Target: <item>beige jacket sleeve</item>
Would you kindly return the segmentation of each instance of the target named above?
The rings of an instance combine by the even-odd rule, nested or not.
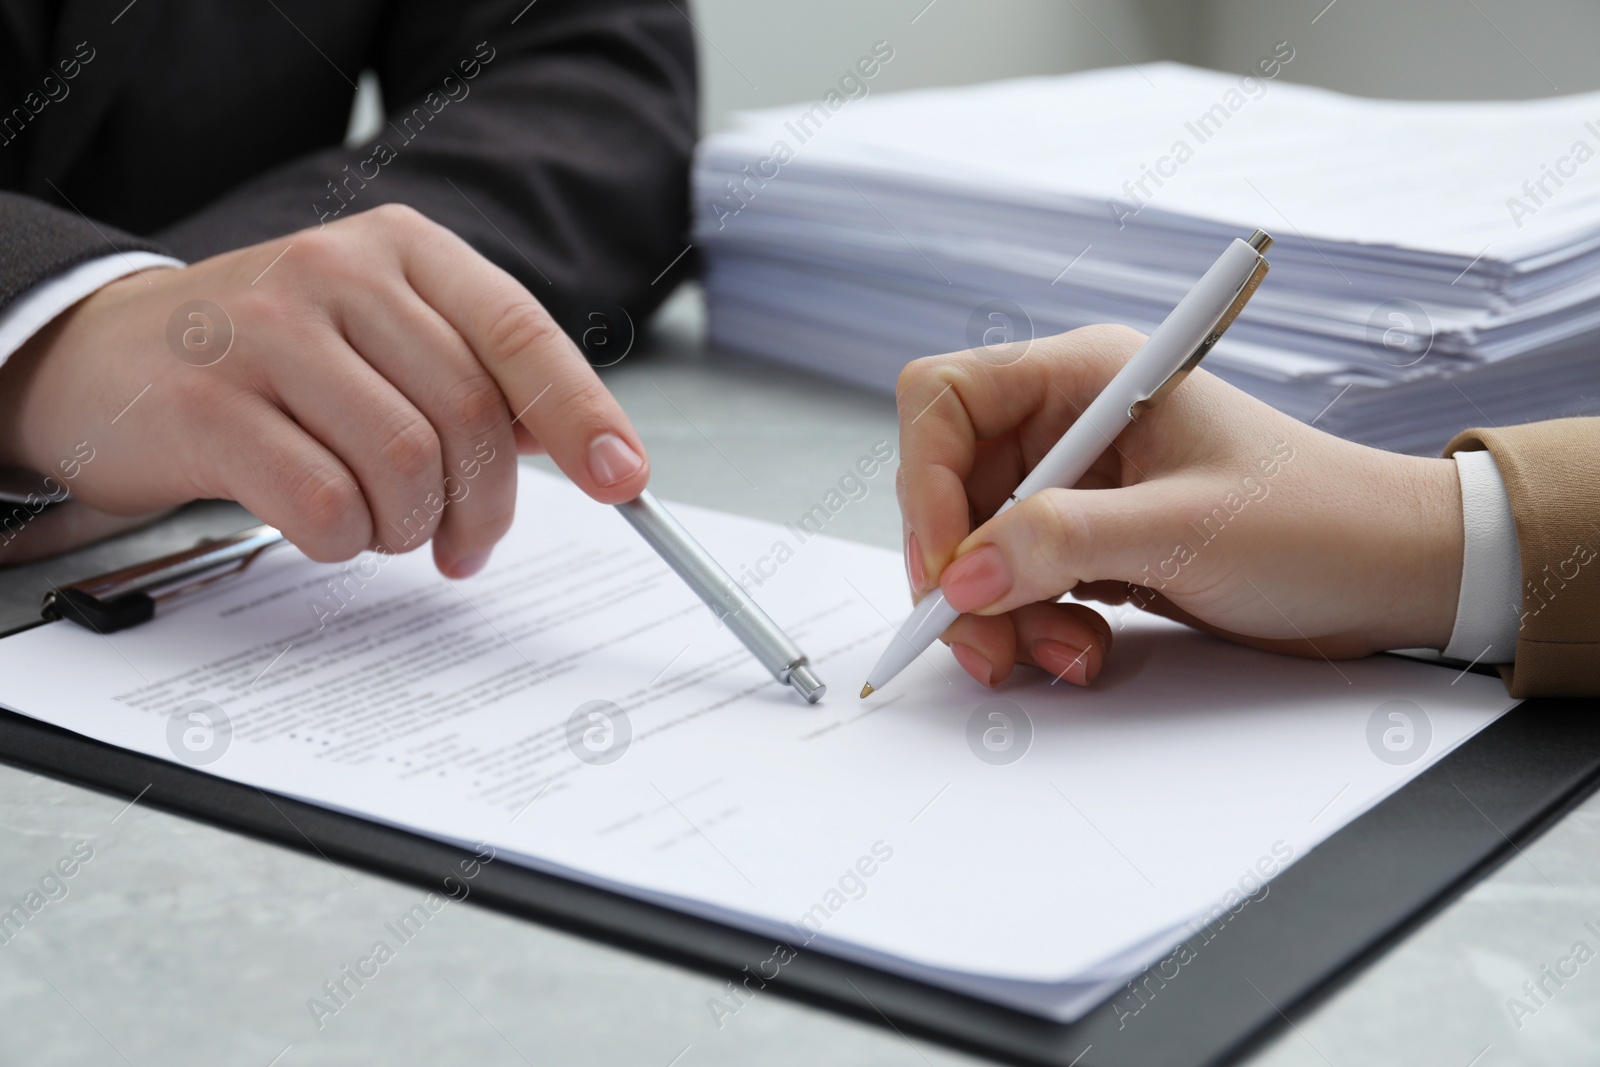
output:
[[[1573,418],[1495,429],[1474,429],[1458,434],[1444,453],[1487,449],[1494,457],[1504,480],[1519,540],[1523,585],[1521,622],[1513,665],[1501,668],[1513,696],[1600,696],[1600,418]]]

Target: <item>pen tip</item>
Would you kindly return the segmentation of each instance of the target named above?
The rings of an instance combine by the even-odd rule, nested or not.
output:
[[[865,699],[871,695],[875,691],[873,686],[869,683],[865,683],[860,692],[860,698]]]

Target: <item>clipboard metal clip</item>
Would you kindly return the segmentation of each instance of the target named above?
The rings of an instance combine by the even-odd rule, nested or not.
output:
[[[276,528],[262,524],[223,538],[203,540],[189,549],[53,589],[45,594],[41,611],[46,620],[66,619],[102,634],[137,626],[153,617],[157,604],[205,586],[221,578],[242,571],[264,552],[288,542]]]

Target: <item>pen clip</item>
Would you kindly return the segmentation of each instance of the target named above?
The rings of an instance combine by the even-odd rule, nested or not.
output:
[[[1231,301],[1206,336],[1174,371],[1151,393],[1135,401],[1128,409],[1129,419],[1136,422],[1139,416],[1165,399],[1217,344],[1225,332],[1239,316],[1269,270],[1269,263],[1259,254],[1263,244],[1270,244],[1271,239],[1258,230],[1250,243],[1259,250],[1257,263]]]
[[[287,542],[277,529],[263,524],[220,539],[207,539],[186,550],[55,588],[45,594],[41,613],[47,620],[66,619],[103,634],[137,625],[153,617],[156,601],[169,599],[245,569],[264,552]]]

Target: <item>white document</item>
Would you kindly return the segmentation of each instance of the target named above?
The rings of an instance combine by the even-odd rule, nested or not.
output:
[[[772,575],[751,591],[811,656],[830,693],[814,707],[773,681],[617,515],[553,476],[523,469],[516,524],[483,574],[455,584],[438,576],[426,552],[331,567],[286,548],[140,628],[106,637],[58,621],[0,642],[0,704],[93,738],[451,842],[487,843],[516,861],[762,932],[803,951],[825,950],[1059,1019],[1074,1016],[1185,935],[1185,924],[1246,894],[1513,705],[1496,680],[1388,658],[1336,664],[1253,653],[1157,619],[1122,614],[1107,671],[1087,692],[1027,670],[993,693],[963,675],[942,645],[868,702],[854,693],[909,603],[898,554],[682,505],[674,512],[734,574]]]

